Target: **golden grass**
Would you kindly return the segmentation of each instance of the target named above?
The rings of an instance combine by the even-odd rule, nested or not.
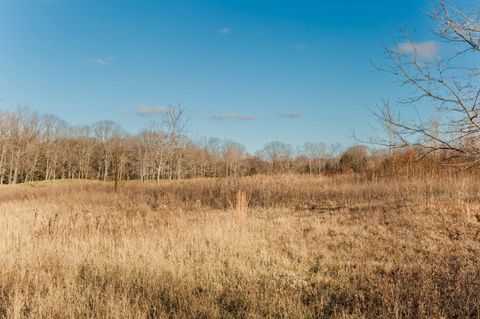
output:
[[[244,221],[247,217],[247,212],[250,200],[249,196],[243,191],[238,191],[235,196],[235,200],[233,201],[229,201],[230,206],[234,213],[234,215],[237,219],[239,221]]]
[[[97,182],[47,183],[1,187],[0,194],[0,317],[17,318],[163,318],[279,318],[479,318],[480,311],[480,186],[474,177],[451,177],[410,180],[401,179],[368,181],[354,176],[327,178],[288,175],[276,177],[257,177],[237,179],[212,179],[166,182],[158,185],[133,182],[121,184],[117,194],[113,194],[113,185]]]

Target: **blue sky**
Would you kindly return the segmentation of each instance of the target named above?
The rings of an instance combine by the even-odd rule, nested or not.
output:
[[[407,27],[419,42],[431,41],[430,21],[423,14],[430,12],[429,2],[420,0],[360,1],[258,0],[166,0],[162,1],[130,0],[0,0],[0,108],[13,110],[18,104],[43,113],[53,113],[73,124],[87,124],[104,119],[115,120],[132,133],[141,129],[144,118],[137,115],[137,111],[160,110],[169,105],[183,104],[190,119],[189,134],[193,137],[212,136],[231,139],[244,144],[253,151],[272,139],[299,145],[307,141],[352,144],[352,131],[367,136],[371,133],[372,120],[367,108],[372,108],[383,98],[394,98],[400,94],[399,88],[391,77],[375,71],[369,60],[381,62],[381,44],[392,45],[399,35],[398,27]]]

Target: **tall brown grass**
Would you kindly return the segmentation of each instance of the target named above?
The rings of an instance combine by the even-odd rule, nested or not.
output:
[[[249,196],[243,191],[238,191],[235,196],[235,200],[233,201],[229,201],[231,208],[234,212],[235,216],[238,220],[243,221],[245,220],[247,216],[247,212],[250,200]]]
[[[90,182],[63,182],[0,187],[0,318],[163,318],[458,318],[478,318],[480,314],[480,185],[474,177],[451,176],[416,179],[367,179],[353,175],[330,178],[286,175],[275,177],[260,176],[238,179],[208,179],[166,182],[159,185],[134,182],[120,184],[117,194],[113,193],[113,184]]]

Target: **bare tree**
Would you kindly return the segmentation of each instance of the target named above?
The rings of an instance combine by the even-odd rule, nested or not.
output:
[[[7,157],[11,146],[9,142],[9,136],[10,132],[9,127],[10,119],[11,121],[10,115],[4,112],[0,112],[0,145],[1,143],[0,152],[0,184],[5,183],[5,178],[7,174]]]
[[[375,113],[377,118],[387,130],[389,138],[374,141],[375,143],[384,145],[394,149],[412,145],[419,146],[426,151],[424,154],[441,151],[450,157],[461,157],[469,159],[471,164],[480,163],[480,63],[480,17],[473,12],[479,12],[480,6],[472,10],[466,10],[448,3],[443,0],[438,0],[432,17],[436,23],[436,35],[444,42],[446,47],[441,56],[435,52],[436,46],[435,42],[425,43],[416,43],[409,37],[392,48],[384,48],[388,62],[379,68],[394,75],[402,85],[412,88],[412,94],[406,98],[399,101],[399,105],[408,105],[412,107],[414,116],[407,117],[389,102],[383,102]]]
[[[292,146],[278,141],[274,141],[266,144],[263,148],[259,153],[260,156],[271,163],[273,166],[274,171],[276,171],[288,169],[288,164],[291,159],[292,155]]]
[[[326,157],[326,145],[323,143],[312,143],[310,142],[303,145],[303,149],[302,151],[308,159],[308,166],[309,172],[311,175],[314,164],[319,174],[322,168],[321,165],[322,160]]]
[[[184,134],[186,129],[187,121],[184,108],[180,106],[168,107],[167,111],[163,113],[162,121],[166,136],[166,144],[168,152],[169,166],[169,179],[175,178],[179,179],[182,175],[182,156],[181,151],[184,144]]]
[[[148,179],[148,175],[149,167],[152,166],[153,148],[153,141],[154,137],[152,133],[147,131],[143,131],[138,134],[136,140],[135,138],[137,168],[140,180],[144,181]]]
[[[108,120],[104,120],[96,123],[93,126],[94,131],[100,147],[101,158],[100,163],[101,161],[99,173],[103,172],[103,180],[105,181],[108,179],[110,166],[112,163],[114,152],[114,138],[118,136],[121,132],[121,128],[116,122]]]
[[[234,142],[230,140],[226,140],[223,144],[222,151],[222,157],[224,161],[225,165],[225,177],[234,176],[238,176],[238,167],[240,162],[246,154],[246,148],[241,144]]]
[[[161,110],[161,112],[155,112],[144,115],[145,119],[144,128],[140,135],[140,140],[137,146],[137,150],[139,157],[139,168],[141,181],[151,173],[155,176],[157,183],[164,177],[173,178],[180,178],[182,173],[182,157],[181,151],[185,145],[183,136],[187,122],[185,118],[184,110],[181,106],[171,107],[170,106]]]

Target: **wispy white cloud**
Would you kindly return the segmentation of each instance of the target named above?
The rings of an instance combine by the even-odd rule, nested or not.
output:
[[[104,68],[110,66],[114,62],[115,58],[111,56],[106,56],[108,57],[97,57],[91,60],[91,62],[97,66],[99,68]]]
[[[140,116],[144,116],[157,114],[161,114],[168,113],[171,109],[170,107],[164,106],[154,106],[138,105],[136,109],[136,114]]]
[[[256,117],[252,115],[240,115],[233,113],[225,113],[223,114],[217,114],[213,116],[212,115],[212,119],[219,121],[226,120],[237,120],[248,121],[252,121],[256,119]]]
[[[439,48],[437,43],[433,41],[415,42],[407,41],[398,44],[397,47],[399,53],[405,55],[415,54],[419,57],[431,60],[436,58],[438,55]]]
[[[299,43],[295,43],[294,42],[293,47],[296,49],[300,51],[302,51],[308,48],[308,43],[304,42],[297,42]]]
[[[218,28],[218,32],[222,35],[230,35],[232,32],[231,28],[227,27],[223,27],[219,29]]]
[[[300,117],[300,113],[296,112],[280,112],[282,113],[278,113],[278,117],[283,118],[291,118],[291,119],[295,118],[299,118]]]

